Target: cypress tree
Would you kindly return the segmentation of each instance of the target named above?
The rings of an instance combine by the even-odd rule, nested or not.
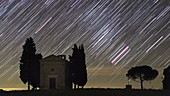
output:
[[[79,48],[79,57],[78,61],[79,59],[80,69],[79,67],[80,71],[80,72],[79,76],[80,74],[80,79],[78,85],[78,86],[82,86],[82,89],[87,82],[87,72],[86,68],[85,59],[84,47],[82,44]]]
[[[87,74],[85,62],[85,56],[84,49],[83,45],[79,46],[79,49],[75,43],[74,45],[73,52],[72,56],[69,56],[71,65],[70,64],[71,72],[72,81],[74,84],[74,88],[76,89],[77,84],[79,89],[79,86],[82,86],[82,89],[85,84],[86,84],[87,80]]]
[[[34,86],[33,87],[33,90],[34,88],[39,86],[39,74],[40,76],[39,69],[39,61],[37,61],[41,58],[38,58],[38,56],[42,58],[42,56],[34,54],[36,53],[36,49],[35,44],[32,38],[30,37],[31,38],[27,38],[25,44],[23,46],[23,50],[20,62],[20,78],[21,80],[25,85],[27,82],[28,86],[28,90],[30,90],[30,85]]]

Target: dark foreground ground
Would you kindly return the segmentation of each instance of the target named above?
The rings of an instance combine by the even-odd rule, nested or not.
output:
[[[135,89],[131,90],[121,89],[86,89],[82,90],[46,90],[30,91],[0,91],[0,96],[170,96],[170,91],[164,90],[139,90]]]

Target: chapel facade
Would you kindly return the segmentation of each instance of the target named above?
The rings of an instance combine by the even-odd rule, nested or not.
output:
[[[40,61],[40,89],[71,89],[72,87],[72,85],[70,77],[69,67],[69,63],[66,59],[66,56],[64,55],[57,55],[59,56],[53,55],[51,55],[46,57],[41,60]]]

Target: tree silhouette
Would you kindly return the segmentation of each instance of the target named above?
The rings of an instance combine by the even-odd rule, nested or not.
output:
[[[31,85],[32,85],[34,90],[38,87],[40,87],[40,64],[39,60],[42,59],[42,55],[40,54],[36,54],[36,58],[34,62],[34,65],[32,67],[32,72],[33,72],[32,76]]]
[[[162,82],[163,84],[163,89],[168,90],[170,90],[170,65],[169,67],[165,68],[163,72],[164,78]]]
[[[77,54],[78,54],[77,51],[78,53],[78,48],[76,44],[74,44],[74,48],[72,48],[73,52],[71,57],[71,55],[69,56],[70,62],[71,63],[70,68],[71,73],[70,76],[71,74],[71,79],[74,84],[74,88],[76,89],[76,85],[78,84],[78,70],[77,72],[78,68],[78,64],[76,60],[77,57],[78,59]]]
[[[127,74],[125,75],[129,78],[127,79],[131,79],[135,81],[140,82],[141,86],[141,89],[143,89],[143,82],[145,81],[152,80],[156,78],[158,74],[158,71],[157,70],[153,70],[150,66],[143,65],[145,66],[139,66],[133,67],[130,69],[129,69]]]
[[[79,56],[78,63],[79,64],[80,64],[79,69],[78,73],[79,71],[79,76],[80,78],[78,84],[78,86],[82,86],[82,89],[87,82],[87,72],[85,63],[85,59],[84,46],[82,45],[80,46],[79,47],[79,51],[78,58]]]
[[[39,79],[40,75],[39,68],[39,59],[40,59],[43,57],[39,54],[36,55],[35,52],[36,54],[36,49],[35,44],[32,38],[30,37],[31,38],[27,38],[25,44],[23,46],[23,50],[20,62],[20,78],[24,84],[28,83],[28,90],[30,90],[30,85],[32,85],[33,89],[39,86],[40,81]]]
[[[70,64],[71,74],[72,81],[74,84],[74,88],[76,89],[77,84],[79,89],[79,86],[82,86],[82,89],[87,82],[87,72],[85,62],[85,56],[84,49],[83,45],[79,46],[79,49],[75,43],[74,46],[72,56],[69,56],[70,61],[71,65]]]

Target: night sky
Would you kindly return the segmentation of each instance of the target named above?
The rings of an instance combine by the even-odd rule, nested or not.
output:
[[[133,66],[148,65],[159,71],[159,76],[153,81],[144,83],[144,88],[155,88],[159,89],[162,88],[162,73],[163,69],[170,65],[170,0],[0,0],[0,88],[22,88],[26,87],[19,78],[19,62],[22,51],[22,46],[25,42],[26,38],[32,37],[36,43],[37,53],[41,53],[45,57],[52,54],[58,55],[63,54],[68,55],[72,53],[72,48],[75,43],[79,45],[84,43],[86,56],[86,62],[88,74],[88,82],[86,87],[98,87],[124,88],[128,81],[126,76],[127,70]],[[129,82],[134,88],[139,88],[140,84],[133,81]]]

